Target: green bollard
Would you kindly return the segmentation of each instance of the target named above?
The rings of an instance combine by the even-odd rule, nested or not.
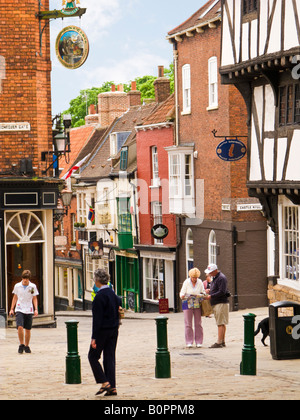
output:
[[[156,317],[157,335],[157,347],[156,358],[155,377],[158,379],[162,379],[171,378],[171,369],[170,354],[168,350],[167,328],[167,324],[168,318],[163,316]]]
[[[254,327],[256,315],[249,313],[251,314],[244,315],[244,346],[242,352],[242,361],[240,365],[240,374],[243,375],[255,376],[257,371],[257,358],[256,351],[254,343]]]
[[[70,320],[65,322],[67,329],[68,352],[66,358],[66,375],[65,373],[66,384],[81,384],[81,368],[80,357],[78,353],[78,336],[77,332],[78,328],[78,321],[74,320]]]

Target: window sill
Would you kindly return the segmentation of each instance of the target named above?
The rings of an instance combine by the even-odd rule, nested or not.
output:
[[[187,115],[191,115],[191,110],[184,110],[186,111],[182,111],[181,114],[183,116]]]
[[[217,105],[212,105],[214,106],[210,106],[205,109],[208,111],[218,110],[219,108],[219,106]]]
[[[285,286],[294,289],[298,291],[300,291],[300,282],[297,280],[291,280],[285,279],[283,280],[278,280],[278,284],[282,286]]]

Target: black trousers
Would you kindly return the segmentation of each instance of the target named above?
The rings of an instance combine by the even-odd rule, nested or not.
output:
[[[100,383],[109,382],[114,389],[116,386],[116,360],[115,355],[118,336],[118,327],[113,329],[102,329],[99,333],[99,335],[96,339],[96,349],[94,349],[90,346],[88,357],[90,365],[94,375],[96,383]],[[103,351],[103,369],[99,361],[100,357]]]

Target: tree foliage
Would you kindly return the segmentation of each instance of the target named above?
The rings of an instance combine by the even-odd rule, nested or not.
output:
[[[71,114],[72,118],[72,127],[78,127],[85,124],[85,117],[88,113],[89,106],[93,104],[97,105],[98,101],[98,95],[103,92],[107,92],[111,91],[111,86],[119,84],[112,81],[104,82],[101,87],[94,87],[82,90],[78,96],[70,101],[69,108],[62,114]],[[146,75],[144,76],[135,78],[137,90],[141,92],[141,100],[142,104],[145,99],[151,99],[155,98],[154,82],[156,78],[155,76]],[[173,64],[171,64],[169,69],[165,69],[165,76],[170,79],[171,93],[174,92],[174,79]],[[127,92],[131,90],[131,81],[123,85],[124,91]]]

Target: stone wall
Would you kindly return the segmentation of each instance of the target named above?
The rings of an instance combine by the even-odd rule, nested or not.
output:
[[[294,289],[287,286],[277,284],[275,285],[269,284],[268,289],[268,295],[269,303],[271,304],[276,302],[283,301],[295,302],[299,304],[300,304],[300,291]],[[292,311],[287,308],[282,308],[280,312],[281,316],[293,316],[293,315]]]

